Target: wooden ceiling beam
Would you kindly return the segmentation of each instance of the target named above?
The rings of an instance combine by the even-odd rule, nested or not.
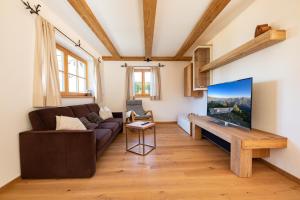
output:
[[[147,58],[151,59],[152,55],[153,40],[154,30],[155,20],[156,10],[157,0],[143,0],[143,7],[144,25],[144,34],[145,52],[145,56],[146,60]]]
[[[230,1],[231,0],[213,0],[212,2],[202,16],[198,21],[192,31],[188,36],[181,47],[176,54],[175,57],[182,57],[187,51],[194,43],[203,33],[207,28],[219,14],[227,5]]]
[[[139,56],[123,56],[118,58],[111,56],[102,56],[102,59],[105,61],[145,61],[145,57]],[[191,61],[192,59],[192,57],[182,57],[178,58],[174,57],[151,57],[151,61]]]
[[[97,19],[92,12],[87,3],[86,0],[68,0],[68,1],[70,4],[85,22],[95,34],[97,37],[103,44],[112,55],[114,57],[120,58],[120,55],[110,39]]]

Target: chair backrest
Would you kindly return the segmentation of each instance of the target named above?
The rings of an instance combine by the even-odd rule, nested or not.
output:
[[[145,112],[142,105],[142,100],[127,100],[126,104],[127,110],[128,111],[133,111],[137,114],[140,115],[144,115],[145,113]]]

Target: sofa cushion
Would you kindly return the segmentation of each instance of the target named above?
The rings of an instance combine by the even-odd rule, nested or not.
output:
[[[101,119],[105,120],[111,118],[113,118],[113,116],[111,111],[108,107],[104,106],[106,107],[101,107],[100,110],[99,115],[101,118]]]
[[[29,113],[29,117],[32,125],[33,130],[55,130],[56,128],[56,116],[62,116],[75,117],[75,116],[72,111],[71,108],[67,107],[57,107],[55,108],[49,108],[37,110],[33,111]]]
[[[98,128],[102,129],[102,128],[106,129],[110,129],[113,133],[114,132],[119,128],[119,124],[116,122],[104,122],[100,123]]]
[[[92,103],[94,104],[88,104],[86,105],[88,108],[90,112],[92,112],[99,113],[100,109],[98,105],[99,104]]]
[[[90,112],[87,106],[88,105],[77,105],[75,106],[70,106],[70,107],[72,110],[74,114],[77,118],[80,118],[88,115]]]
[[[93,123],[100,124],[102,121],[103,123],[103,121],[97,113],[93,112],[90,113],[86,116],[89,121]]]
[[[62,116],[56,116],[56,130],[86,130],[86,128],[82,122],[77,118]]]
[[[96,144],[97,150],[102,148],[103,146],[104,145],[108,142],[112,134],[112,131],[109,129],[95,129],[94,132],[96,136]]]
[[[120,125],[124,124],[123,123],[123,119],[121,118],[110,118],[103,121],[106,122],[116,122]]]
[[[87,129],[92,130],[90,129],[94,129],[99,126],[98,125],[97,123],[93,123],[89,121],[86,117],[81,117],[80,120],[84,125]]]

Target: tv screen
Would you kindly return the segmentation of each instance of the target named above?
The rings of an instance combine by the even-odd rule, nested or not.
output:
[[[208,86],[208,96],[207,111],[207,115],[216,119],[226,122],[239,126],[251,129],[251,122],[252,100],[252,78],[249,78],[236,81],[219,84]]]

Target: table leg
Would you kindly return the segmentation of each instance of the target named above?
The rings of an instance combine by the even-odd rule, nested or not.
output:
[[[143,156],[145,153],[145,143],[144,130],[142,130],[142,137],[143,145],[142,143],[143,149]]]
[[[202,129],[199,127],[194,123],[192,123],[192,129],[191,127],[192,131],[192,135],[193,139],[197,140],[202,139]]]
[[[156,127],[154,125],[153,129],[154,127],[154,148],[156,148]]]
[[[140,139],[141,139],[140,136],[140,130],[138,130],[139,140],[139,144],[141,144]]]
[[[127,133],[127,127],[125,127],[126,141],[126,150],[128,150],[128,139],[127,136],[128,138]]]

